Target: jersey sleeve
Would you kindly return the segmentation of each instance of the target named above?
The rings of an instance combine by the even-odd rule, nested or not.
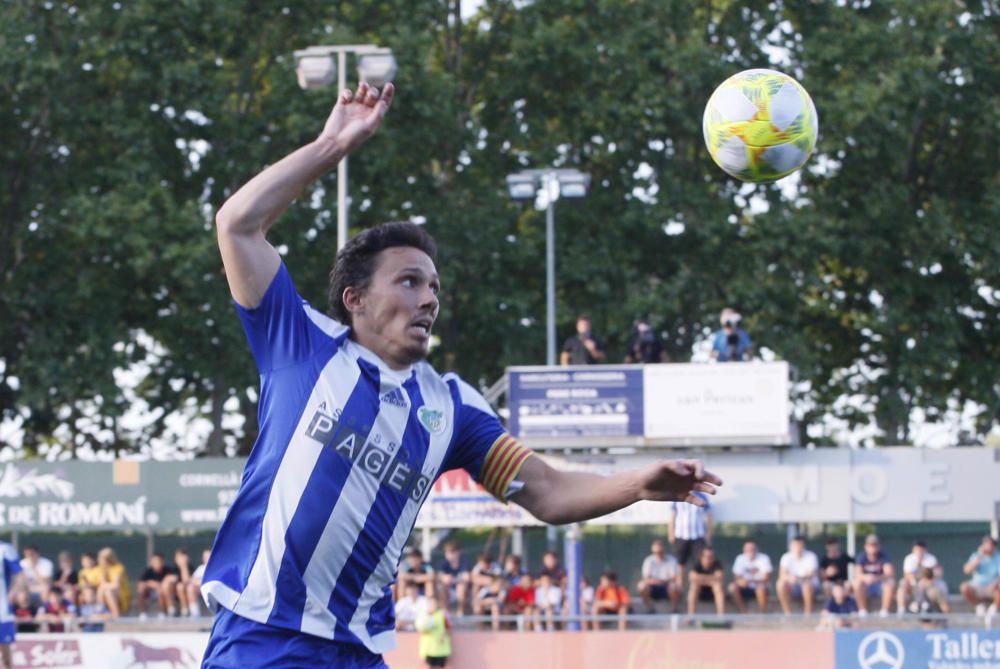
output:
[[[347,327],[315,311],[298,293],[283,261],[259,305],[249,309],[233,301],[241,320],[252,352],[260,372],[264,373],[305,360],[313,354],[324,334],[334,336],[347,332]],[[309,313],[314,313],[325,328],[314,323]]]
[[[448,468],[464,468],[473,479],[500,501],[507,502],[509,497],[519,489],[515,479],[521,468],[532,452],[506,431],[497,416],[481,394],[459,378],[452,376],[449,380],[453,387],[457,419],[454,449],[449,459]]]
[[[9,544],[3,545],[2,556],[4,563],[5,575],[11,576],[22,571],[22,568],[17,554],[14,548]]]

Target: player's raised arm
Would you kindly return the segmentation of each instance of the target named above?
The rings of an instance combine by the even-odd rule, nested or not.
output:
[[[377,130],[394,97],[394,86],[388,83],[380,96],[378,89],[361,82],[356,93],[349,90],[342,91],[319,137],[261,172],[230,197],[218,212],[216,218],[219,245],[231,292],[236,302],[249,309],[259,305],[281,263],[277,252],[265,239],[266,232],[308,184],[335,166],[344,157],[358,147]]]
[[[545,522],[551,524],[561,524],[580,521],[608,514],[642,500],[665,501],[685,501],[703,507],[704,501],[693,493],[698,491],[714,495],[722,481],[718,476],[705,470],[702,462],[697,460],[662,460],[646,468],[605,476],[581,472],[563,471],[552,467],[539,457],[532,454],[524,463],[516,477],[524,486],[511,499]]]

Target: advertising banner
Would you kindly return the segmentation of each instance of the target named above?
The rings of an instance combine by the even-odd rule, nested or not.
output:
[[[960,630],[935,629],[931,630],[874,630],[837,632],[835,638],[836,669],[1000,669],[1000,630]]]
[[[201,633],[164,633],[132,634],[99,633],[91,634],[21,634],[11,649],[13,669],[127,669],[136,667],[182,669],[197,669],[207,646],[208,635]]]

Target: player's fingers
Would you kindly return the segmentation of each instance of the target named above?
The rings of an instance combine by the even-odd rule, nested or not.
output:
[[[703,499],[696,495],[692,493],[687,495],[684,501],[693,505],[701,507],[705,507],[707,503]]]
[[[387,110],[393,102],[395,90],[394,86],[391,82],[386,84],[382,92],[380,99],[380,101]]]
[[[369,86],[366,82],[363,81],[359,83],[356,94],[354,95],[354,99],[359,102],[364,103],[366,94],[367,94]]]
[[[369,89],[364,101],[369,107],[374,107],[379,99],[380,93],[377,87],[371,86]]]
[[[701,480],[715,485],[722,485],[723,483],[721,478],[715,474],[707,470],[704,470]]]
[[[349,89],[343,89],[340,94],[340,101],[344,103],[350,103],[354,96],[354,93]]]
[[[693,485],[693,490],[713,495],[716,494],[717,490],[715,486],[711,484],[704,482],[700,482]]]

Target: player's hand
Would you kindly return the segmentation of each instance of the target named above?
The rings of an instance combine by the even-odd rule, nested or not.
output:
[[[640,474],[640,499],[658,501],[685,501],[702,507],[706,506],[704,500],[694,494],[695,491],[715,495],[717,485],[722,485],[722,479],[705,469],[702,460],[664,460],[654,464]]]
[[[348,89],[342,90],[318,140],[334,143],[343,155],[347,155],[357,148],[377,131],[394,98],[394,85],[388,82],[382,92],[363,81],[355,93]]]

